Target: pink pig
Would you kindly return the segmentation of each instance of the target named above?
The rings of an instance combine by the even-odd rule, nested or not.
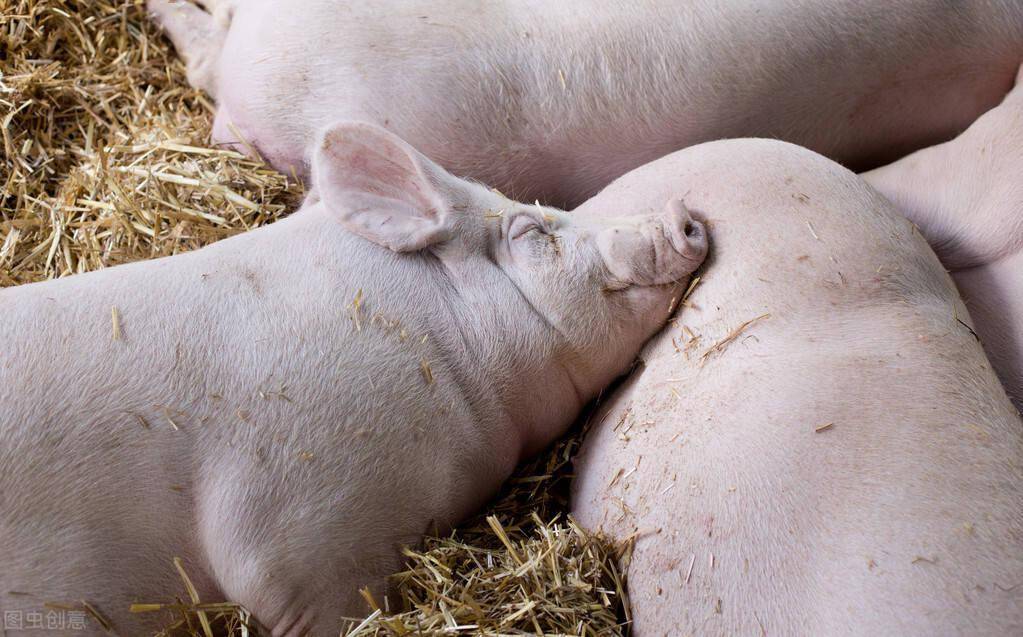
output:
[[[628,574],[634,637],[689,635],[1023,635],[1023,425],[971,330],[974,318],[923,237],[890,204],[853,173],[807,150],[769,140],[729,140],[692,147],[628,173],[574,212],[594,218],[615,215],[623,205],[645,209],[682,194],[694,211],[703,211],[714,235],[714,252],[678,318],[643,349],[641,364],[618,391],[606,397],[576,464],[572,511],[583,526],[635,543]],[[991,171],[992,202],[1021,184],[1006,170]],[[1020,218],[1016,209],[976,219],[1013,225]],[[1012,155],[996,145],[987,147],[995,166]],[[965,159],[983,165],[976,151]]]
[[[898,206],[899,210],[918,225],[952,275],[975,322],[976,332],[1017,409],[1023,409],[1023,68],[1015,87],[1000,105],[983,115],[964,133],[948,143],[919,151],[891,165],[864,174],[865,179]]]
[[[416,542],[425,529],[444,529],[480,507],[522,459],[560,435],[595,394],[628,368],[642,344],[663,325],[707,250],[706,230],[676,201],[665,200],[656,210],[622,207],[615,221],[580,218],[552,208],[517,203],[477,184],[453,177],[390,133],[369,125],[348,124],[331,128],[314,151],[315,194],[290,218],[191,253],[0,291],[0,457],[0,607],[8,611],[37,611],[46,603],[90,602],[110,618],[121,635],[139,635],[154,628],[148,616],[128,614],[130,603],[167,600],[181,593],[171,558],[180,555],[203,600],[229,599],[245,605],[275,636],[336,635],[343,617],[363,614],[360,586],[381,592],[385,577],[400,567],[399,546]]]
[[[191,81],[218,98],[213,137],[218,142],[244,141],[285,173],[307,174],[306,151],[317,129],[339,119],[370,121],[388,128],[458,176],[472,177],[528,202],[539,199],[573,208],[626,171],[680,148],[715,138],[776,136],[861,167],[875,166],[956,134],[1004,95],[1023,56],[1023,2],[903,0],[736,2],[657,0],[595,3],[591,0],[407,1],[344,2],[336,0],[201,0],[211,13],[179,0],[148,0],[148,4],[188,64]]]

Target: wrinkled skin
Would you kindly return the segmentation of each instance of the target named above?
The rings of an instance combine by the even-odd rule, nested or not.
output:
[[[485,503],[519,460],[562,434],[588,400],[630,365],[643,342],[661,327],[708,249],[705,229],[674,199],[643,216],[624,206],[617,220],[584,220],[555,209],[517,203],[479,185],[454,178],[393,135],[367,125],[340,125],[327,132],[315,155],[315,191],[296,214],[276,224],[226,240],[193,253],[0,291],[0,341],[10,345],[0,353],[0,605],[6,610],[40,610],[44,603],[91,603],[112,620],[119,634],[133,636],[154,629],[150,616],[128,614],[129,603],[168,600],[183,593],[171,559],[180,555],[203,600],[227,599],[243,604],[275,635],[336,635],[343,617],[365,614],[357,589],[368,585],[379,596],[385,576],[399,568],[399,545],[416,542],[426,529],[442,531]],[[112,307],[120,337],[113,338]]]
[[[635,637],[688,635],[1019,635],[1023,627],[1019,586],[1023,576],[1023,426],[968,325],[973,320],[928,244],[887,202],[852,173],[803,149],[763,139],[715,142],[685,150],[626,175],[576,212],[597,218],[644,193],[652,209],[659,200],[684,193],[691,210],[704,212],[715,241],[700,281],[676,320],[643,350],[644,365],[603,403],[576,465],[572,512],[586,527],[636,542],[628,574]]]
[[[864,178],[919,227],[953,277],[975,322],[974,326],[995,369],[1018,409],[1023,409],[1023,69],[1014,88],[1001,104],[979,118],[968,130],[950,142],[922,150],[891,165],[864,174]]]
[[[620,174],[677,149],[712,139],[753,136],[784,138],[860,168],[879,165],[921,147],[951,138],[1002,97],[1023,57],[1023,4],[1012,0],[863,0],[760,0],[741,2],[653,0],[604,2],[519,0],[473,1],[203,0],[210,13],[179,0],[149,0],[148,5],[188,63],[190,80],[218,98],[213,138],[224,143],[243,140],[285,173],[307,174],[307,150],[317,129],[339,119],[367,121],[387,127],[457,175],[475,178],[521,200],[575,207]]]

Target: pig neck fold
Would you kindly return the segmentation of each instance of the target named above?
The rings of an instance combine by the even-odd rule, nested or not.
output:
[[[441,292],[435,298],[443,308],[444,319],[431,319],[431,327],[438,335],[435,343],[462,392],[463,400],[474,407],[480,420],[497,418],[521,437],[521,457],[538,452],[569,425],[596,391],[577,378],[572,362],[580,358],[561,331],[540,309],[530,295],[492,263],[480,264],[487,256],[470,254],[461,245],[440,246],[435,255],[426,250],[418,257]],[[475,407],[478,397],[485,397],[492,403],[486,407]],[[575,371],[585,375],[584,368]]]

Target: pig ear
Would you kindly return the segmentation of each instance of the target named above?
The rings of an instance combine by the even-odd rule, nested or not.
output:
[[[373,125],[348,123],[333,126],[325,134],[315,153],[313,167],[314,183],[327,207],[350,232],[397,252],[409,252],[423,249],[447,239],[451,229],[450,205],[444,190],[445,172],[395,135]]]

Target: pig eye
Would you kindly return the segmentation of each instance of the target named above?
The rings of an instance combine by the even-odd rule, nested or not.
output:
[[[540,223],[529,215],[521,214],[514,218],[511,222],[508,232],[510,239],[515,240],[520,238],[533,231],[543,231]]]

